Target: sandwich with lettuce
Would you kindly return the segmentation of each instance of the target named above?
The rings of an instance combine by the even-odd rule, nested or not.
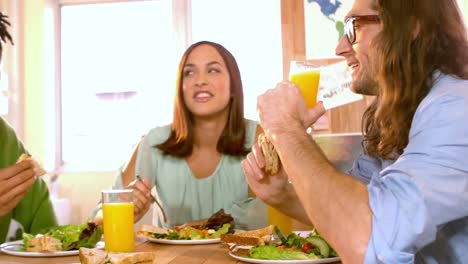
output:
[[[121,253],[107,252],[102,249],[98,249],[94,248],[93,249],[83,248],[79,248],[79,257],[81,264],[151,264],[155,263],[155,252],[135,252]]]
[[[320,235],[315,229],[309,233],[307,237],[303,237],[295,233],[291,233],[286,238],[277,227],[271,225],[264,228],[239,233],[222,235],[220,240],[227,245],[231,254],[247,258],[269,260],[306,260],[326,258],[337,257],[337,253]]]

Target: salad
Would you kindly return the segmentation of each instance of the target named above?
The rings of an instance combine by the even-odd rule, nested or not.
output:
[[[248,256],[241,256],[250,258],[272,260],[307,260],[334,257],[338,256],[336,252],[320,235],[315,229],[306,237],[302,237],[295,233],[291,233],[286,238],[276,226],[275,231],[280,241],[278,244],[257,246],[250,249]]]
[[[228,223],[222,225],[219,229],[200,229],[190,226],[180,228],[176,227],[173,229],[168,229],[166,233],[151,233],[152,237],[157,239],[180,240],[194,240],[207,239],[220,238],[221,234],[225,234],[229,232],[231,225]]]
[[[102,227],[97,225],[93,221],[79,225],[67,225],[49,228],[36,235],[27,233],[23,233],[23,251],[47,252],[60,251],[65,251],[78,249],[81,247],[94,248],[101,238],[102,234]]]

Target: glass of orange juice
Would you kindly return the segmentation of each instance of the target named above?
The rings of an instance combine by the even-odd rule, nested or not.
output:
[[[115,252],[130,252],[134,251],[134,215],[133,194],[133,190],[129,189],[121,189],[119,190],[106,190],[102,191],[103,224],[105,245],[106,251]]]
[[[289,78],[299,89],[304,99],[305,103],[308,108],[314,107],[317,102],[317,96],[319,87],[320,75],[320,67],[312,64],[306,61],[291,61]],[[271,225],[276,225],[284,234],[288,234],[292,232],[293,223],[293,219],[270,206],[268,206],[268,223]]]
[[[316,105],[317,101],[317,96],[319,87],[320,75],[320,67],[314,65],[309,62],[305,61],[291,61],[289,78],[290,76],[290,81],[294,83],[299,89],[303,97],[307,107],[310,108]]]
[[[268,218],[268,224],[277,226],[284,235],[290,234],[292,231],[293,219],[277,210],[271,206],[267,206]]]

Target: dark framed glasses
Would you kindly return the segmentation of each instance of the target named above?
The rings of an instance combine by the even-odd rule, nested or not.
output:
[[[354,44],[356,41],[356,33],[355,26],[356,28],[356,23],[361,24],[371,24],[380,23],[381,20],[379,15],[366,15],[362,16],[351,16],[345,19],[345,33],[350,44]]]

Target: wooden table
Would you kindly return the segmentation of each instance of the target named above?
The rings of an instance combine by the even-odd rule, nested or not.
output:
[[[135,251],[153,251],[156,255],[156,259],[155,263],[160,264],[164,264],[169,263],[174,264],[178,263],[189,264],[200,264],[237,263],[245,263],[229,257],[227,250],[220,244],[192,245],[166,245],[154,243],[138,239],[136,243]],[[78,256],[59,257],[47,258],[30,258],[11,256],[0,252],[0,263],[3,264],[52,264],[72,264],[80,263]]]

